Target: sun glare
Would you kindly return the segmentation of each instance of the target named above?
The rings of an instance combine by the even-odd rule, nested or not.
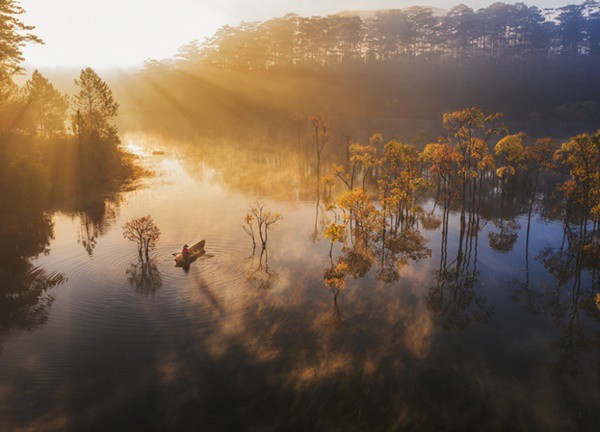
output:
[[[135,1],[107,0],[100,5],[93,7],[87,2],[68,0],[41,1],[37,0],[24,0],[22,4],[26,11],[26,21],[36,27],[35,31],[44,41],[44,45],[28,45],[24,52],[27,63],[36,66],[54,67],[87,66],[98,67],[117,66],[121,67],[140,66],[146,59],[168,57],[177,51],[178,47],[191,40],[208,36],[230,18],[210,7],[207,3],[190,0],[181,0],[170,2],[159,0],[146,0],[142,3]]]
[[[217,3],[199,0],[146,0],[142,2],[130,0],[108,0],[94,5],[88,2],[75,0],[22,0],[21,4],[27,12],[25,18],[26,22],[36,27],[35,33],[44,40],[45,45],[30,45],[25,48],[24,53],[27,64],[36,67],[66,67],[89,66],[97,68],[140,66],[145,60],[165,58],[174,54],[180,46],[192,40],[210,37],[222,24],[237,25],[241,21],[251,21],[262,20],[292,12],[305,16],[334,14],[346,10],[367,10],[399,8],[415,5],[423,5],[448,10],[455,4],[452,0],[378,0],[374,1],[358,0],[312,2],[301,2],[296,0],[268,1],[224,0]],[[525,1],[539,7],[555,6],[566,1],[556,0]],[[482,0],[465,1],[469,7],[477,8],[486,6],[486,1]]]

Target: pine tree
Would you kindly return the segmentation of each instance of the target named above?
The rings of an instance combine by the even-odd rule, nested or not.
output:
[[[27,81],[24,87],[24,96],[27,107],[27,113],[26,122],[30,128],[37,132],[40,136],[45,137],[52,135],[64,133],[67,116],[68,104],[67,97],[59,92],[39,71],[35,70],[32,75],[31,79]]]
[[[0,82],[8,80],[15,74],[22,71],[20,64],[23,60],[22,49],[27,42],[42,43],[41,39],[29,32],[35,27],[25,25],[18,17],[26,11],[19,4],[19,0],[0,0]]]
[[[74,99],[74,110],[79,113],[81,117],[77,123],[82,125],[83,132],[101,140],[116,139],[116,129],[112,122],[117,115],[119,106],[114,100],[111,89],[96,73],[93,69],[87,68],[82,70],[79,78],[75,80],[75,84],[81,89]]]

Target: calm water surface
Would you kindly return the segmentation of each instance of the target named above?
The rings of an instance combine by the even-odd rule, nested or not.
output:
[[[563,226],[534,214],[528,246],[526,242],[527,213],[517,214],[509,222],[508,246],[494,246],[499,223],[484,217],[462,251],[463,269],[448,276],[442,269],[455,265],[461,240],[459,214],[450,210],[446,228],[419,229],[426,239],[392,265],[392,272],[382,273],[376,261],[363,277],[350,277],[345,289],[336,294],[325,285],[322,272],[330,266],[329,243],[320,235],[324,221],[312,189],[303,185],[311,170],[300,156],[277,157],[223,148],[211,152],[141,134],[129,134],[123,141],[156,173],[139,188],[79,214],[57,214],[14,241],[39,243],[39,248],[11,264],[16,278],[1,283],[20,283],[33,292],[21,300],[2,298],[3,326],[0,335],[0,429],[141,430],[599,430],[600,324],[591,299],[591,273],[586,269],[577,290],[568,276],[561,285],[543,257],[562,244]],[[252,254],[252,243],[240,227],[248,206],[258,198],[285,217],[270,234],[268,255]],[[163,233],[149,265],[139,264],[135,246],[122,238],[122,226],[128,219],[151,214]],[[211,257],[195,262],[188,271],[175,267],[171,253],[204,238]],[[158,147],[167,151],[162,157],[150,155]],[[441,219],[445,210],[438,205],[433,213]],[[334,258],[345,252],[335,246]],[[433,210],[432,200],[424,208]]]

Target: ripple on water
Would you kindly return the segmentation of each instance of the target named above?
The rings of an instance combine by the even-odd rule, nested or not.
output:
[[[152,263],[156,266],[154,276],[161,281],[155,292],[148,294],[139,292],[130,282],[131,270],[138,262],[134,247],[124,241],[111,230],[102,237],[90,257],[79,243],[63,243],[53,247],[49,255],[40,260],[39,266],[49,274],[63,274],[67,280],[64,284],[54,287],[51,292],[56,299],[50,310],[50,319],[43,329],[42,342],[47,344],[43,361],[46,368],[54,373],[53,379],[58,379],[62,373],[68,373],[67,365],[94,363],[95,356],[103,356],[111,350],[130,352],[141,343],[155,344],[179,334],[188,334],[193,327],[195,334],[211,327],[208,323],[224,319],[228,314],[249,314],[247,283],[248,257],[252,254],[251,241],[241,232],[221,232],[206,236],[206,251],[211,257],[202,258],[192,264],[188,271],[175,267],[173,255],[181,246],[170,239],[162,239],[151,255]],[[20,357],[34,353],[26,346],[10,345],[5,352]],[[52,379],[40,373],[40,382]],[[84,371],[91,377],[94,371]]]
[[[68,288],[58,291],[60,307],[86,313],[88,317],[103,320],[109,319],[122,325],[134,319],[136,314],[147,314],[143,308],[124,308],[126,304],[139,302],[139,296],[130,284],[131,271],[138,265],[138,259],[131,247],[124,247],[121,241],[105,241],[97,246],[91,257],[87,256],[81,247],[62,248],[47,259],[44,266],[54,271],[63,273],[68,279]],[[161,283],[152,299],[154,303],[167,303],[174,305],[185,303],[194,292],[194,288],[209,289],[221,296],[231,297],[236,292],[230,288],[243,284],[245,277],[245,258],[249,253],[249,244],[231,236],[230,238],[207,238],[207,252],[211,257],[202,258],[192,264],[188,271],[175,267],[172,253],[180,248],[176,245],[160,242],[158,248],[150,255],[155,268],[154,277],[158,278]],[[120,308],[126,313],[125,317],[118,315]],[[60,314],[55,314],[57,319],[61,319]]]

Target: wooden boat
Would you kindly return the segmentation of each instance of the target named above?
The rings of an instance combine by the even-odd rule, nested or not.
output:
[[[152,155],[158,156],[156,155],[164,155],[165,153],[165,152],[160,150],[156,150],[152,152]]]
[[[175,254],[175,261],[177,267],[183,267],[193,262],[197,259],[205,254],[204,245],[205,247],[205,239],[188,248],[189,250],[189,256],[184,258],[183,253]]]

